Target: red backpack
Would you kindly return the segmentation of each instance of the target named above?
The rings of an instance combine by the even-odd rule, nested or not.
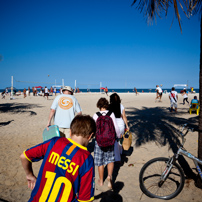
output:
[[[98,118],[96,122],[96,140],[98,144],[99,147],[104,147],[113,146],[115,142],[116,137],[116,133],[112,118],[110,116],[112,112],[109,111],[106,115],[103,116],[100,112],[97,112]]]

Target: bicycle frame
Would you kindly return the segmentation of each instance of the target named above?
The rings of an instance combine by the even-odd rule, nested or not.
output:
[[[191,159],[192,159],[196,167],[201,179],[202,179],[202,172],[198,164],[198,163],[202,165],[202,160],[199,159],[190,153],[181,148],[179,148],[177,154],[176,153],[176,157],[177,159],[179,154],[180,155],[181,154],[186,156]]]

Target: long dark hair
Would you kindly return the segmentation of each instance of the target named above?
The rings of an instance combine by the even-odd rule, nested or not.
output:
[[[120,118],[121,116],[121,109],[120,105],[121,101],[119,95],[117,93],[113,93],[110,97],[110,101],[109,110],[113,112],[114,113],[116,118]]]

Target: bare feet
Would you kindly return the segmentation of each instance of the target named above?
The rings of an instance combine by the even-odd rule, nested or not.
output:
[[[102,183],[100,179],[98,179],[98,184],[101,186],[103,186],[103,181]]]
[[[109,176],[107,177],[108,183],[108,188],[111,189],[112,189],[112,181],[111,176]]]

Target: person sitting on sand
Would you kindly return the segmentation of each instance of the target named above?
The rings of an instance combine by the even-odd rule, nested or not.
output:
[[[199,104],[199,99],[198,101],[197,96],[194,96],[194,99],[191,100],[190,109],[192,106],[192,104]],[[197,105],[197,110],[199,106],[200,105]]]
[[[96,131],[96,125],[94,120],[89,116],[77,115],[71,123],[71,129],[70,138],[66,139],[65,137],[55,137],[31,148],[23,152],[20,157],[26,176],[29,188],[33,189],[29,202],[34,201],[53,201],[51,202],[60,201],[66,202],[75,201],[94,201],[94,161],[92,156],[86,147]],[[37,179],[32,168],[32,162],[36,162],[43,159]]]
[[[197,96],[194,96],[194,99],[191,100],[191,104],[194,103],[199,103],[198,98],[197,100]]]
[[[97,142],[98,141],[95,141],[94,158],[95,167],[96,166],[98,166],[98,170],[99,176],[98,184],[101,186],[103,186],[104,176],[104,165],[107,165],[108,175],[107,179],[108,181],[108,188],[112,189],[112,175],[114,167],[115,156],[114,155],[114,145],[106,147],[100,147]],[[101,115],[104,116],[109,112],[108,110],[109,104],[108,100],[105,98],[100,98],[97,103],[97,106],[100,110]],[[116,134],[117,137],[120,138],[120,132],[117,124],[116,121],[114,113],[113,112],[110,114],[110,118],[111,116],[115,128]],[[93,117],[93,118],[96,122],[98,118],[98,114],[96,112]]]

